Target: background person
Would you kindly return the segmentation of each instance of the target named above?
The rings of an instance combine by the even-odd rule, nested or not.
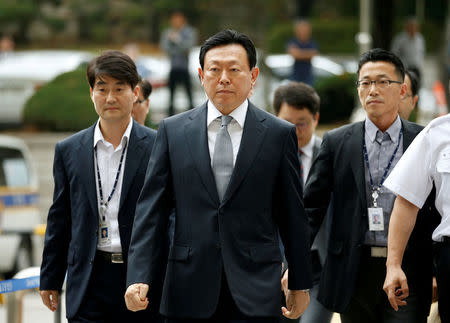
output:
[[[314,80],[312,70],[312,66],[311,62],[312,58],[318,54],[318,48],[316,42],[311,39],[311,25],[307,20],[301,19],[295,22],[294,29],[295,37],[290,40],[287,45],[287,51],[295,60],[291,77],[291,80],[305,83],[311,85],[313,85]]]
[[[313,88],[305,83],[297,82],[293,82],[278,87],[275,92],[273,101],[273,105],[276,115],[280,118],[294,124],[296,129],[299,155],[301,182],[303,188],[307,178],[313,161],[318,154],[322,140],[314,134],[316,128],[319,120],[320,100],[319,96]],[[317,301],[318,285],[320,278],[322,267],[325,261],[327,244],[327,236],[325,220],[311,248],[314,281],[314,285],[310,292],[311,298],[310,304],[298,321],[302,323],[314,323],[318,322],[325,323],[330,322],[333,313],[329,311],[321,304]],[[282,282],[282,288],[287,287],[287,281],[288,271],[284,274],[285,278]],[[292,320],[282,317],[282,321],[288,322]]]
[[[408,69],[414,68],[418,69],[422,74],[423,69],[425,54],[425,41],[422,35],[419,30],[419,23],[415,17],[409,17],[405,22],[404,31],[395,36],[392,42],[391,50],[399,57]]]
[[[224,30],[207,39],[201,48],[199,73],[208,101],[198,108],[164,120],[160,124],[155,145],[136,213],[128,266],[127,306],[132,310],[144,309],[152,299],[146,298],[147,288],[151,287],[162,261],[160,248],[166,235],[170,215],[174,208],[175,220],[174,240],[170,251],[160,310],[169,323],[176,322],[277,322],[280,311],[280,289],[281,256],[278,239],[278,231],[283,241],[289,266],[289,288],[283,313],[290,318],[299,317],[309,304],[309,293],[304,290],[312,286],[306,218],[302,203],[297,152],[297,139],[294,126],[254,106],[247,98],[259,74],[256,64],[256,48],[247,36],[231,30]]]
[[[131,118],[131,110],[139,92],[137,85],[139,78],[135,65],[130,57],[118,51],[107,51],[91,61],[86,69],[92,100],[99,119],[94,125],[56,144],[54,164],[54,176],[55,186],[53,203],[48,215],[40,277],[40,292],[43,303],[54,312],[59,304],[58,293],[62,287],[67,272],[66,295],[66,313],[69,323],[88,322],[160,322],[157,311],[147,311],[137,314],[127,310],[124,300],[127,256],[137,198],[141,190],[148,162],[156,135],[155,131],[141,126]],[[156,295],[153,302],[158,302]]]
[[[409,120],[409,118],[414,108],[416,108],[419,97],[418,93],[420,86],[420,81],[418,75],[412,70],[407,69],[405,72],[405,79],[404,81],[406,85],[406,90],[405,94],[401,99],[399,109],[399,113],[398,111],[400,117],[405,120]]]
[[[170,27],[162,33],[160,44],[162,49],[169,55],[171,66],[169,77],[169,81],[170,99],[168,111],[169,116],[174,115],[174,96],[177,85],[181,84],[185,89],[189,102],[189,109],[193,109],[193,104],[191,84],[189,69],[189,51],[197,43],[197,37],[195,29],[188,25],[186,17],[182,11],[174,11],[170,18]]]
[[[147,117],[149,110],[150,101],[149,97],[152,91],[152,86],[147,80],[141,79],[138,85],[140,89],[139,95],[137,101],[133,104],[133,108],[131,114],[134,120],[135,120],[142,125],[145,125],[145,121]]]

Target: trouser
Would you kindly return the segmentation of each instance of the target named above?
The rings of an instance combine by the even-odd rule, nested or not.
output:
[[[420,305],[421,300],[418,293],[410,286],[410,290],[406,306],[400,306],[397,312],[392,308],[385,293],[382,288],[384,283],[386,273],[386,269],[385,265],[386,261],[386,257],[372,257],[370,254],[370,249],[366,248],[363,252],[357,280],[354,293],[347,308],[341,315],[341,319],[342,323],[406,323],[426,323],[427,319],[428,313],[424,311],[425,306]]]
[[[170,102],[169,101],[168,115],[171,116],[175,114],[174,105],[174,96],[177,84],[180,84],[184,86],[189,102],[189,109],[193,108],[192,92],[191,87],[191,82],[190,75],[187,69],[186,70],[182,69],[174,69],[170,71],[169,78]]]
[[[240,311],[233,299],[224,273],[222,273],[222,279],[219,299],[217,307],[214,313],[210,318],[204,319],[178,318],[166,318],[166,323],[278,323],[278,317],[249,317]]]
[[[97,252],[88,286],[79,309],[74,317],[68,321],[71,323],[121,323],[125,322],[146,323],[155,323],[163,322],[161,316],[150,312],[148,309],[144,311],[132,312],[127,309],[125,303],[124,296],[126,288],[126,267],[124,263],[113,263],[104,258],[104,253]]]
[[[442,323],[450,323],[450,237],[446,237],[443,242],[439,244],[438,255],[437,253],[436,276],[438,288],[438,304],[439,312],[441,319]]]

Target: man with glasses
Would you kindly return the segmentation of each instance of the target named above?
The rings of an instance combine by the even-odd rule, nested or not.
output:
[[[139,95],[137,101],[134,102],[133,107],[131,114],[134,120],[136,120],[139,124],[144,125],[149,111],[150,100],[149,97],[152,91],[152,85],[146,79],[141,79],[138,85],[140,89]]]
[[[413,139],[421,130],[420,126],[401,119],[398,115],[399,103],[406,92],[404,81],[404,67],[399,58],[390,52],[380,49],[372,49],[362,55],[359,63],[357,89],[360,101],[367,113],[366,121],[343,126],[325,134],[318,156],[314,161],[305,187],[304,200],[312,231],[311,242],[316,235],[327,212],[330,200],[333,195],[333,207],[330,213],[330,231],[327,258],[320,281],[318,300],[329,310],[341,313],[342,323],[379,322],[426,322],[431,299],[431,240],[427,235],[426,216],[419,214],[418,221],[422,223],[416,228],[403,261],[403,268],[410,273],[410,293],[406,305],[397,311],[392,309],[382,288],[386,272],[387,238],[389,219],[395,198],[394,194],[382,186],[383,182]]]
[[[417,74],[413,70],[407,69],[405,72],[405,78],[404,82],[406,85],[406,92],[400,102],[399,111],[399,115],[402,119],[407,120],[409,119],[410,115],[416,106],[419,98],[418,94],[419,86],[419,78]]]
[[[292,82],[277,88],[274,95],[273,106],[276,115],[280,118],[296,125],[296,130],[298,146],[298,154],[300,165],[301,183],[303,188],[308,176],[313,160],[318,154],[322,140],[314,134],[316,128],[319,120],[320,98],[314,89],[310,86],[301,82]],[[320,278],[321,270],[325,260],[327,239],[325,221],[317,236],[311,249],[314,280],[314,285],[310,292],[311,296],[310,304],[300,319],[295,321],[300,323],[330,322],[333,313],[329,311],[317,301],[318,285]],[[283,275],[282,286],[284,290],[287,286],[288,269]],[[285,322],[294,321],[289,319],[282,317],[281,321]]]

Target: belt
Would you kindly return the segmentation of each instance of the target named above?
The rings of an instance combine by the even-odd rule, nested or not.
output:
[[[96,252],[96,256],[104,261],[109,263],[122,264],[124,263],[122,253],[111,253],[100,250],[97,250]]]
[[[371,246],[363,246],[365,247],[364,250],[366,250],[369,256],[376,258],[387,258],[387,247]]]

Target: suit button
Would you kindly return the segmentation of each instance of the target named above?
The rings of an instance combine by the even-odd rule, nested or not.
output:
[[[93,258],[90,259],[90,263],[92,266],[93,262]]]

